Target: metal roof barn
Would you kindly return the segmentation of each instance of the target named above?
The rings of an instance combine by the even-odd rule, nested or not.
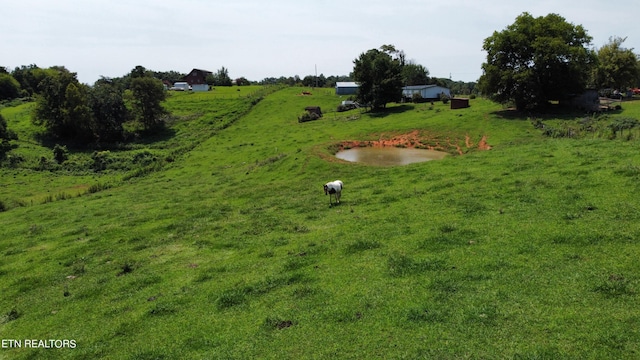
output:
[[[337,95],[352,95],[357,94],[357,93],[359,86],[357,83],[353,82],[337,82],[336,85],[335,90]]]

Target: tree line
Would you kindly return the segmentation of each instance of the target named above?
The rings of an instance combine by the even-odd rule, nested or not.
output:
[[[92,86],[80,83],[76,74],[61,66],[44,69],[33,65],[17,68],[11,75],[6,72],[0,74],[0,79],[13,83],[8,97],[4,86],[3,98],[24,97],[35,100],[32,116],[32,123],[45,127],[47,136],[56,141],[61,141],[80,146],[110,143],[126,140],[127,134],[123,126],[127,121],[135,124],[133,128],[143,132],[156,131],[163,128],[165,111],[161,104],[165,99],[166,93],[162,82],[148,73],[141,67],[135,67],[128,76],[118,79],[101,78]]]

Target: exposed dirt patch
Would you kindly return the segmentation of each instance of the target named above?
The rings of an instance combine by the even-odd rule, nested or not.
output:
[[[478,143],[474,145],[471,141],[470,135],[466,135],[465,137],[465,141],[466,147],[470,149],[475,147],[480,150],[490,150],[491,146],[487,143],[487,136],[483,135]]]
[[[425,149],[457,153],[461,155],[468,151],[473,149],[484,150],[490,150],[491,146],[487,142],[487,136],[483,135],[479,141],[474,144],[472,137],[466,134],[464,140],[456,138],[444,137],[444,138],[432,135],[418,130],[415,130],[405,134],[390,135],[386,134],[380,134],[378,140],[360,140],[344,141],[339,144],[337,150],[339,151],[356,147],[386,147],[390,146],[395,147],[412,148]]]

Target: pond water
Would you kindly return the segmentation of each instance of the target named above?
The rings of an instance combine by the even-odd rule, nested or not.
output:
[[[335,156],[340,159],[352,162],[357,162],[372,165],[386,166],[403,165],[414,163],[441,159],[450,154],[440,151],[409,148],[387,147],[359,147],[341,151],[339,151]]]

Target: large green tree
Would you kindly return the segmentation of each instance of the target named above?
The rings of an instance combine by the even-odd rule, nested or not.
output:
[[[383,45],[380,50],[376,49],[372,49],[360,55],[354,62],[353,79],[360,84],[357,96],[358,101],[364,104],[368,104],[374,110],[385,108],[387,103],[401,101],[403,83],[402,70],[402,64],[404,60],[404,54],[395,50],[392,45]],[[392,55],[396,55],[395,59]]]
[[[132,79],[134,78],[147,77],[153,77],[153,72],[149,70],[147,70],[144,66],[138,65],[133,69],[131,70],[130,74],[129,74]]]
[[[5,100],[17,98],[20,96],[20,86],[19,82],[8,73],[0,73],[0,100]]]
[[[94,116],[95,122],[94,126],[96,135],[100,142],[112,142],[121,140],[123,136],[123,123],[127,121],[129,116],[129,112],[125,104],[122,92],[118,85],[107,79],[100,79],[95,83],[90,92],[89,101],[89,105],[91,108]]]
[[[228,69],[227,69],[223,66],[222,68],[218,70],[215,74],[212,74],[212,78],[210,80],[211,84],[209,85],[220,86],[232,86],[232,81],[229,75]]]
[[[44,79],[55,74],[58,71],[54,68],[48,69],[42,69],[33,63],[32,65],[26,66],[16,67],[11,74],[19,83],[23,93],[21,96],[31,96],[38,92],[38,86]]]
[[[409,60],[403,67],[402,72],[403,77],[404,85],[408,86],[417,85],[424,85],[429,84],[429,72],[424,66],[415,63]]]
[[[595,73],[595,79],[596,85],[600,88],[611,88],[624,91],[629,87],[635,86],[640,73],[640,68],[638,62],[638,57],[633,51],[633,49],[627,49],[621,46],[627,38],[613,37],[609,39],[609,43],[597,50],[598,64]]]
[[[91,112],[87,104],[87,87],[79,83],[75,74],[62,67],[56,67],[38,84],[38,94],[34,111],[33,122],[38,125],[44,125],[51,136],[63,139],[84,143],[92,140],[91,132],[93,119]]]
[[[72,82],[67,85],[65,92],[65,97],[62,111],[64,124],[70,138],[77,142],[85,144],[95,140],[94,133],[94,119],[91,109],[88,105],[88,86],[76,82]]]
[[[152,77],[137,77],[132,80],[131,85],[133,112],[137,120],[148,130],[156,130],[164,126],[164,115],[168,112],[161,106],[166,97],[166,93],[163,85],[161,81]]]
[[[583,92],[587,85],[593,68],[597,61],[594,52],[587,47],[592,39],[581,25],[573,25],[557,14],[552,14],[536,18],[525,12],[516,18],[514,23],[501,32],[494,32],[492,36],[485,39],[483,48],[487,53],[487,61],[482,66],[483,72],[478,85],[483,93],[500,103],[515,103],[516,109],[523,110],[539,108],[548,104],[549,100],[564,99],[567,95]]]

